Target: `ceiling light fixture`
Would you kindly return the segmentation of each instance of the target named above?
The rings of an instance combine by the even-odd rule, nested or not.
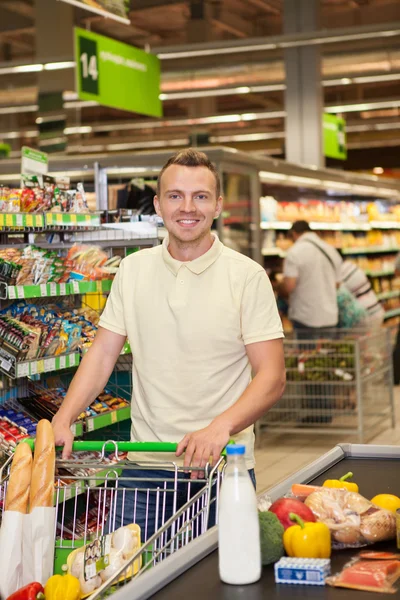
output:
[[[326,106],[325,111],[329,113],[362,112],[372,110],[376,110],[388,108],[396,108],[400,107],[400,100],[391,100],[387,101],[382,101],[370,102],[351,104],[340,105],[334,106]]]
[[[398,23],[394,23],[386,30],[382,30],[382,26],[374,26],[360,27],[356,32],[352,28],[310,32],[306,35],[283,35],[272,38],[267,42],[259,38],[250,43],[249,41],[226,44],[214,44],[206,43],[194,49],[194,45],[189,45],[178,50],[172,47],[170,51],[164,48],[154,50],[160,60],[171,60],[232,54],[252,52],[263,52],[271,50],[328,44],[371,39],[375,39],[400,36],[400,28]]]
[[[25,106],[4,107],[0,107],[0,115],[10,114],[23,113],[33,112],[37,112],[39,108],[38,105],[23,105]]]
[[[75,68],[75,61],[64,61],[62,62],[56,62],[48,63],[44,64],[44,70],[62,70],[66,69]]]
[[[66,127],[64,130],[64,134],[67,135],[81,134],[90,133],[92,132],[92,127],[90,126],[75,126],[71,127]]]

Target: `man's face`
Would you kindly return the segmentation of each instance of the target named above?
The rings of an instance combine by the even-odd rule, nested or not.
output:
[[[216,198],[216,181],[212,172],[207,167],[189,167],[178,165],[170,165],[162,175],[160,187],[160,195],[154,198],[154,204],[157,214],[163,219],[165,226],[169,233],[179,241],[189,243],[198,241],[207,235],[211,228],[214,218],[219,216],[222,208],[222,197]]]

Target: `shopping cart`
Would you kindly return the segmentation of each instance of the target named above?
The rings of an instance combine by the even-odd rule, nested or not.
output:
[[[103,442],[79,441],[73,443],[73,452],[81,453],[81,458],[65,461],[60,459],[56,461],[55,502],[57,508],[54,573],[63,573],[70,553],[115,530],[120,526],[135,523],[140,519],[141,531],[141,544],[127,562],[114,572],[113,576],[96,589],[90,599],[107,597],[134,577],[159,564],[175,552],[203,534],[217,522],[219,493],[225,465],[224,456],[212,467],[184,469],[173,461],[150,463],[129,461],[121,453],[131,452],[162,453],[175,453],[178,445],[170,443]],[[0,507],[5,497],[12,457],[0,468]],[[196,481],[190,478],[195,471],[199,477]]]

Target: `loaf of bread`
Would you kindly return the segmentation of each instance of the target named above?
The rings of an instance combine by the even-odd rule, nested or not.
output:
[[[30,446],[26,443],[22,442],[16,448],[12,462],[9,481],[8,483],[5,502],[5,510],[15,511],[25,514],[28,512],[28,506],[30,490],[32,467],[32,452]]]
[[[55,444],[52,426],[48,420],[40,420],[37,426],[34,456],[30,492],[30,509],[31,513],[36,507],[49,507],[53,506],[54,492],[55,461]]]

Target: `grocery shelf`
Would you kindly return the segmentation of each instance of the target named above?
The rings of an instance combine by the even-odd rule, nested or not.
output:
[[[11,300],[20,299],[25,299],[66,296],[70,295],[92,293],[94,292],[103,293],[111,291],[112,280],[99,280],[97,281],[74,281],[71,283],[60,283],[62,284],[50,283],[37,285],[15,286],[7,286],[7,298]]]
[[[261,252],[263,256],[276,257],[274,256],[282,258],[286,257],[287,252],[279,248],[263,248]]]
[[[318,222],[311,221],[309,223],[311,230],[344,231],[369,231],[375,229],[400,229],[400,221],[374,221],[361,223],[349,222]],[[292,226],[292,222],[288,221],[262,221],[260,224],[261,229],[268,230],[289,230]]]
[[[380,300],[385,300],[395,298],[400,296],[400,290],[395,290],[391,291],[383,292],[379,294],[377,294],[377,298]]]
[[[81,421],[76,421],[78,422],[73,423],[70,428],[72,432],[75,437],[81,437],[83,434],[83,422]]]
[[[69,294],[80,294],[93,293],[97,292],[99,293],[110,292],[112,284],[112,279],[107,280],[89,281],[74,281],[68,284],[70,289]]]
[[[362,231],[369,231],[372,226],[368,223],[355,223],[325,222],[312,222],[309,223],[311,229],[316,230]],[[268,222],[262,221],[260,225],[261,229],[268,230],[287,230],[291,229],[293,223],[289,221],[272,221]]]
[[[400,316],[400,307],[385,312],[384,318],[385,320],[396,317],[396,316]]]
[[[100,227],[100,215],[89,213],[44,213],[46,227],[52,226],[81,227]]]
[[[365,270],[365,274],[370,277],[381,277],[394,275],[395,271],[394,267],[393,269],[381,270],[375,270],[377,271],[369,270]]]
[[[126,355],[131,354],[131,347],[129,341],[127,341],[124,345],[122,351],[121,350],[121,355]]]
[[[9,228],[44,228],[44,214],[26,213],[0,213],[0,227]]]
[[[371,221],[370,224],[372,229],[400,229],[400,222],[398,221]]]
[[[13,231],[15,229],[42,229],[58,227],[80,228],[83,227],[100,227],[100,215],[91,213],[4,213],[0,213],[0,228]]]
[[[61,370],[73,367],[78,366],[80,361],[80,354],[77,352],[66,354],[55,357],[49,357],[21,362],[17,362],[15,357],[12,353],[7,351],[5,347],[1,345],[0,350],[0,371],[5,374],[14,379],[22,377],[26,377],[38,374]]]
[[[343,248],[340,252],[344,255],[369,254],[382,253],[395,253],[400,252],[400,247],[390,247],[372,246],[370,247],[365,247]]]
[[[122,408],[111,411],[91,417],[85,418],[85,427],[87,432],[92,432],[112,425],[123,421],[131,419],[131,406],[127,406]]]

